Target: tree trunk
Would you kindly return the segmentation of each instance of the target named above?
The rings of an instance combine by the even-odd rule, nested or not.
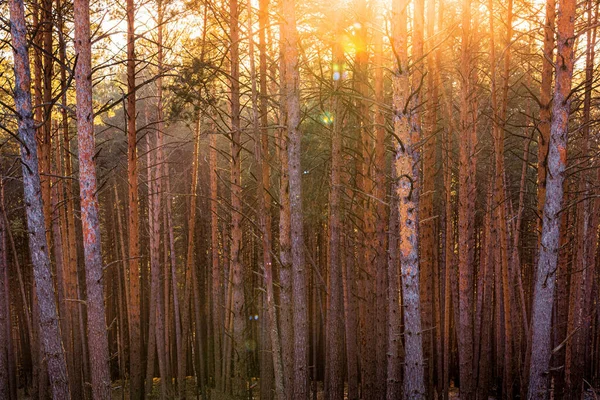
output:
[[[135,31],[134,23],[135,13],[134,0],[127,0],[127,85],[128,91],[126,112],[127,116],[128,170],[128,223],[129,233],[128,238],[129,260],[129,290],[130,294],[129,313],[129,339],[130,359],[129,370],[130,376],[129,395],[132,400],[139,400],[143,398],[144,390],[142,359],[141,308],[140,270],[139,261],[140,256],[139,239],[139,202],[138,183],[136,113]]]
[[[474,166],[476,131],[472,104],[474,93],[471,49],[472,43],[471,0],[462,0],[461,72],[460,132],[462,137],[460,146],[458,179],[459,183],[458,208],[458,240],[459,300],[458,343],[461,398],[470,399],[474,396],[475,383],[473,345],[473,280],[474,270],[473,266],[474,252],[474,218],[475,175]]]
[[[290,212],[293,297],[294,355],[294,390],[291,398],[298,400],[305,400],[309,395],[309,378],[308,365],[309,359],[307,285],[304,245],[301,177],[302,179],[301,158],[300,105],[298,53],[298,43],[296,25],[295,0],[284,0],[281,4],[282,26],[281,36],[283,45],[285,77],[284,84],[285,88],[284,99],[286,104],[288,143]]]
[[[402,341],[401,332],[401,326],[402,316],[400,307],[401,301],[401,297],[400,278],[398,273],[399,267],[399,199],[393,192],[390,198],[389,236],[388,241],[389,245],[388,250],[388,264],[387,268],[388,282],[387,298],[388,302],[387,311],[387,372],[386,395],[386,400],[395,400],[400,398],[402,393],[401,356]],[[392,167],[391,172],[391,181],[395,183],[396,177],[396,168]]]
[[[230,77],[231,99],[231,132],[232,138],[231,149],[231,266],[233,273],[233,303],[231,312],[233,316],[233,333],[232,337],[234,346],[233,392],[234,396],[246,396],[247,371],[246,364],[247,360],[244,342],[245,321],[244,308],[245,303],[243,283],[244,271],[240,252],[242,241],[242,213],[241,153],[242,149],[241,136],[240,115],[239,28],[239,11],[238,0],[230,0],[229,4],[230,12],[230,36],[231,44],[230,51],[231,73]]]
[[[541,241],[542,223],[543,219],[542,216],[546,194],[549,144],[550,140],[551,122],[552,92],[552,86],[554,66],[555,30],[556,8],[556,0],[546,0],[546,12],[544,28],[544,37],[540,94],[539,125],[537,173],[538,178],[537,185],[538,237],[538,241]]]
[[[6,224],[3,216],[4,212],[4,204],[0,203],[0,231],[0,398],[5,399],[11,399],[10,389],[9,364],[8,352],[11,329],[10,324],[10,308],[8,288],[8,272],[7,253],[8,249],[7,244]],[[3,183],[0,177],[0,190],[2,190]]]
[[[286,398],[291,398],[293,394],[294,376],[294,355],[294,329],[292,313],[292,281],[291,238],[290,202],[289,181],[288,150],[288,137],[286,129],[280,128],[278,132],[278,150],[280,163],[279,202],[280,206],[279,223],[279,257],[280,263],[279,274],[280,296],[280,316],[282,351],[284,374],[284,384],[286,392]],[[286,91],[285,80],[285,61],[286,53],[282,48],[280,56],[282,60],[280,68],[280,106],[279,125],[287,125],[287,106],[285,102]],[[283,47],[283,42],[279,45]]]
[[[69,399],[70,395],[65,354],[62,344],[57,311],[53,290],[48,245],[45,234],[45,223],[43,211],[34,124],[30,89],[31,79],[29,64],[26,27],[23,2],[19,0],[11,0],[9,4],[10,14],[11,36],[14,61],[15,85],[14,91],[15,107],[18,117],[18,133],[20,140],[22,171],[30,253],[32,262],[36,293],[40,311],[39,321],[42,328],[40,334],[43,339],[42,348],[43,357],[47,362],[53,396],[57,399]]]
[[[385,146],[386,134],[386,118],[383,106],[385,102],[384,81],[383,48],[383,33],[376,33],[374,62],[375,66],[374,76],[375,82],[375,101],[376,105],[374,118],[375,128],[375,141],[374,192],[376,200],[376,279],[376,329],[377,375],[378,399],[384,399],[386,395],[387,357],[387,329],[386,325],[387,307],[387,239],[386,233],[388,225],[387,191],[386,178],[386,150]]]
[[[548,160],[548,172],[543,217],[542,235],[538,265],[536,273],[532,313],[532,339],[531,358],[528,399],[545,399],[548,395],[548,376],[551,351],[550,347],[552,311],[560,235],[560,212],[563,200],[563,183],[566,169],[568,124],[570,109],[570,97],[574,60],[573,52],[574,42],[574,24],[576,4],[575,0],[559,0],[558,27],[557,41],[558,45],[558,53],[556,71],[556,83],[553,96],[552,119]]]
[[[211,301],[212,306],[213,330],[213,343],[215,355],[215,375],[214,379],[216,389],[221,386],[223,378],[221,374],[222,369],[224,349],[222,345],[223,329],[223,315],[222,310],[224,303],[222,284],[222,273],[219,261],[219,244],[218,213],[217,151],[216,146],[217,133],[213,123],[213,128],[209,134],[209,155],[210,197],[211,227],[211,257],[212,287],[213,293]],[[179,392],[181,398],[183,382],[179,382]],[[178,355],[182,353],[180,348],[178,348]]]
[[[103,289],[103,270],[96,179],[96,167],[94,159],[95,149],[92,96],[91,40],[90,35],[89,0],[76,0],[74,4],[75,38],[75,48],[78,61],[75,70],[77,117],[79,172],[82,228],[86,276],[88,345],[92,384],[92,394],[95,399],[109,399],[111,395],[108,346]]]
[[[593,270],[595,254],[595,248],[597,244],[597,222],[594,226],[593,212],[593,200],[589,198],[590,192],[591,170],[589,149],[590,131],[590,117],[592,94],[595,48],[597,14],[593,16],[595,6],[591,1],[587,3],[587,22],[589,29],[586,36],[586,45],[585,86],[583,110],[581,154],[583,161],[583,170],[579,172],[579,192],[583,199],[577,202],[577,218],[574,269],[571,274],[571,299],[568,323],[569,336],[573,331],[573,335],[566,346],[565,373],[566,385],[568,391],[566,395],[572,398],[580,398],[583,390],[586,355],[589,333],[589,315],[591,310],[587,306],[588,300],[591,296]]]
[[[425,399],[426,393],[424,374],[423,341],[421,323],[419,278],[419,258],[418,254],[419,242],[418,232],[419,168],[418,142],[420,141],[420,126],[416,121],[418,117],[414,115],[415,104],[410,101],[409,95],[418,97],[417,88],[413,84],[412,91],[409,82],[407,28],[407,4],[402,0],[398,0],[393,2],[393,47],[397,57],[398,65],[393,77],[393,86],[394,132],[398,141],[393,164],[396,180],[393,187],[392,195],[397,197],[399,235],[398,242],[398,254],[401,265],[405,350],[403,399]]]
[[[333,117],[333,128],[331,142],[331,169],[329,193],[329,285],[328,292],[326,330],[326,364],[327,370],[326,395],[329,400],[344,399],[344,367],[343,363],[344,345],[340,334],[343,330],[343,287],[341,257],[342,252],[341,243],[341,230],[340,209],[341,193],[342,137],[343,117],[340,79],[334,81],[334,92],[332,101]],[[340,44],[336,42],[333,49],[333,70],[338,65],[343,64],[343,51]]]

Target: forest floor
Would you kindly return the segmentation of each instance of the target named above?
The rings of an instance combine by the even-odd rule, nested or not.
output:
[[[129,392],[127,382],[119,381],[115,381],[112,385],[112,400],[129,400]],[[197,388],[194,377],[186,377],[186,398],[191,399],[202,400],[201,392]],[[589,389],[584,392],[581,400],[600,400],[600,390],[593,391]],[[147,399],[160,399],[160,379],[155,378],[152,393]],[[260,400],[260,388],[258,382],[254,383],[249,394],[248,399],[255,400]],[[212,393],[209,399],[214,400],[233,400],[232,397],[210,389]],[[460,400],[459,388],[451,386],[449,390],[449,399],[456,400]],[[317,386],[317,400],[324,400],[324,392],[321,381]],[[19,389],[18,399],[23,400],[28,400],[32,398],[24,393],[23,389]],[[487,400],[497,400],[496,396],[489,396]],[[558,400],[555,396],[551,396],[550,400]],[[173,398],[176,396],[167,396],[167,398]]]

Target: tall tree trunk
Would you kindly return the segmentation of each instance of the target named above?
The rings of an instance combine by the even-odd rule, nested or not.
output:
[[[502,304],[504,308],[503,319],[504,326],[503,337],[504,361],[503,388],[502,392],[503,398],[512,398],[512,341],[511,300],[510,289],[512,285],[509,281],[508,245],[505,190],[504,181],[505,172],[504,161],[504,136],[506,117],[510,54],[510,44],[512,33],[512,0],[508,0],[507,11],[507,31],[504,54],[504,66],[502,78],[502,87],[500,95],[500,104],[498,104],[498,92],[496,70],[497,57],[496,59],[494,20],[495,14],[492,0],[488,4],[490,16],[490,47],[491,101],[493,113],[492,120],[492,131],[494,144],[495,166],[494,183],[495,187],[493,192],[494,202],[493,210],[495,214],[494,235],[499,240],[498,253],[500,259],[495,261],[501,265]]]
[[[140,256],[139,233],[139,202],[138,183],[136,113],[135,54],[135,30],[134,23],[135,13],[134,0],[127,0],[127,83],[128,91],[126,112],[127,116],[128,168],[128,213],[129,285],[130,299],[129,308],[129,339],[130,359],[129,370],[130,376],[129,395],[132,400],[139,400],[143,398],[144,391],[142,357],[141,312],[140,268],[139,261]]]
[[[279,274],[280,296],[280,318],[282,345],[282,353],[284,372],[284,384],[286,392],[286,398],[291,398],[293,393],[294,377],[294,340],[294,329],[292,313],[292,271],[291,248],[291,230],[290,207],[288,152],[288,137],[286,129],[280,128],[278,132],[278,150],[280,163],[279,202],[280,206],[279,223],[279,257],[280,263]],[[281,50],[280,56],[282,60],[280,68],[280,101],[279,126],[287,125],[287,106],[285,102],[286,95],[285,60],[286,54],[283,48],[283,40],[280,44]]]
[[[556,0],[546,0],[546,12],[544,28],[544,35],[540,97],[539,125],[537,173],[538,178],[537,185],[538,237],[538,241],[541,241],[542,223],[543,219],[542,216],[546,194],[549,144],[550,140],[551,122],[552,92],[552,86],[554,67],[555,31],[556,7]]]
[[[47,237],[52,238],[51,224],[52,218],[51,181],[52,169],[51,165],[52,155],[52,144],[51,140],[52,130],[52,86],[54,58],[53,57],[53,0],[41,0],[41,22],[42,44],[43,53],[42,62],[43,85],[42,89],[43,113],[43,125],[40,131],[41,135],[41,139],[40,143],[43,148],[40,173],[47,176],[42,178],[42,195],[44,203],[46,222],[47,220]],[[53,245],[52,241],[49,241],[49,245]],[[58,261],[55,254],[55,262]]]
[[[402,316],[400,307],[401,301],[401,292],[400,277],[398,273],[399,267],[399,199],[393,192],[390,198],[389,234],[388,261],[387,271],[388,283],[387,298],[388,302],[387,311],[387,367],[386,400],[392,400],[399,399],[402,393],[401,354],[402,343],[401,330],[401,326]],[[392,166],[391,173],[391,181],[395,182],[397,169]]]
[[[182,389],[185,389],[186,366],[187,358],[185,352],[187,340],[188,322],[190,319],[190,304],[192,285],[192,268],[194,268],[195,261],[194,244],[196,217],[197,191],[199,159],[198,161],[200,137],[201,116],[199,112],[197,118],[195,135],[190,188],[190,198],[188,218],[188,228],[186,257],[185,274],[185,285],[181,313],[182,345],[178,354],[178,382],[180,385],[180,393],[185,399],[185,390],[182,394]]]
[[[223,314],[221,311],[223,307],[224,299],[222,295],[222,274],[219,257],[218,201],[217,153],[216,144],[217,134],[214,123],[209,136],[209,155],[210,197],[211,227],[211,259],[212,287],[213,293],[211,301],[212,306],[213,330],[213,343],[215,355],[215,375],[214,379],[216,388],[220,387],[223,379],[221,374],[223,361],[224,348],[222,347],[223,327]],[[181,398],[183,382],[179,382],[179,392]],[[178,348],[178,355],[182,353],[180,348]]]
[[[172,199],[170,181],[170,175],[168,171],[168,164],[165,164],[165,177],[166,191],[165,195],[166,203],[167,224],[169,245],[171,284],[172,288],[175,340],[175,355],[178,359],[179,355],[183,353],[182,333],[181,316],[180,295],[177,276],[177,263],[173,222],[172,209]],[[179,369],[177,377],[177,394],[181,399],[185,390],[185,381],[180,381]]]
[[[536,273],[532,313],[532,337],[531,358],[528,399],[545,399],[548,395],[548,376],[550,356],[552,309],[560,235],[560,212],[563,201],[563,191],[567,154],[567,138],[571,99],[570,96],[574,62],[574,24],[576,4],[575,0],[559,0],[559,5],[557,33],[558,53],[556,69],[556,83],[553,96],[552,119],[548,160],[548,172],[543,217],[542,235],[538,265]]]
[[[376,342],[372,336],[372,330],[375,325],[375,309],[376,303],[374,257],[375,246],[373,205],[369,196],[364,195],[373,193],[373,183],[369,170],[372,151],[372,145],[369,121],[369,107],[370,89],[368,80],[369,68],[368,33],[370,12],[368,2],[364,0],[355,0],[353,6],[357,24],[353,33],[353,40],[356,50],[353,75],[353,88],[356,94],[355,105],[356,144],[354,157],[355,173],[354,185],[356,190],[352,195],[352,212],[356,217],[354,221],[357,230],[356,237],[359,250],[356,255],[358,263],[361,267],[357,271],[359,297],[360,358],[361,396],[365,398],[375,398],[378,391],[377,382],[377,365]],[[339,64],[341,81],[344,62],[343,56]]]
[[[326,330],[326,366],[327,370],[326,395],[329,400],[343,399],[344,393],[344,367],[343,362],[344,344],[340,334],[343,330],[343,287],[341,257],[342,252],[341,243],[341,225],[340,212],[341,190],[342,138],[343,116],[340,79],[334,81],[334,92],[332,102],[333,116],[334,120],[331,141],[331,169],[329,193],[329,287],[328,292]],[[340,43],[335,43],[333,49],[333,69],[343,64],[343,51]]]
[[[74,4],[75,38],[75,48],[78,61],[75,70],[77,117],[79,172],[82,228],[86,276],[88,345],[92,384],[92,394],[95,399],[109,399],[111,395],[108,346],[103,289],[103,270],[96,179],[96,167],[94,159],[95,149],[92,96],[91,40],[90,33],[89,0],[76,0]]]
[[[43,358],[46,359],[54,398],[61,399],[69,399],[70,395],[65,354],[63,349],[56,305],[54,295],[47,241],[45,234],[45,220],[44,220],[34,123],[32,111],[31,90],[31,79],[27,41],[27,36],[23,2],[19,0],[9,1],[11,34],[14,62],[15,83],[14,94],[16,111],[18,115],[18,133],[20,140],[22,170],[29,243],[36,293],[40,311],[39,318],[41,326],[42,348]]]
[[[428,387],[432,392],[436,367],[435,361],[442,355],[433,350],[441,329],[437,323],[439,310],[435,301],[437,292],[434,283],[438,272],[437,257],[437,249],[438,243],[436,239],[437,223],[438,219],[434,215],[435,174],[436,166],[437,130],[438,82],[435,67],[436,48],[435,25],[435,0],[429,0],[427,7],[427,38],[428,44],[426,64],[427,72],[427,105],[425,113],[425,127],[423,137],[422,162],[423,174],[420,201],[421,266],[421,292],[424,335],[424,348],[429,382]],[[424,13],[422,1],[418,1],[415,10],[415,28],[417,22],[423,24]],[[423,56],[421,48],[421,54],[415,54],[416,61]],[[419,28],[423,31],[423,25]]]
[[[258,225],[262,241],[262,254],[264,273],[265,296],[267,312],[267,322],[266,327],[271,349],[263,349],[263,351],[271,350],[276,399],[283,400],[285,397],[282,360],[281,355],[281,344],[277,322],[277,315],[275,303],[273,280],[273,269],[271,253],[271,232],[269,210],[267,204],[270,204],[269,189],[268,139],[267,133],[266,118],[259,120],[259,115],[266,115],[267,111],[265,101],[259,103],[254,55],[254,42],[252,25],[253,21],[251,7],[249,7],[248,32],[250,39],[249,47],[252,105],[252,121],[254,133],[254,152],[257,165],[256,174],[258,193],[257,192],[258,205],[257,209]],[[261,91],[264,99],[266,95],[266,80],[262,78],[266,72],[266,55],[262,45],[264,41],[264,30],[266,26],[267,9],[268,5],[262,2],[259,14],[259,22],[261,37],[260,62]]]
[[[474,153],[476,138],[475,114],[472,105],[474,95],[471,47],[472,45],[471,0],[462,0],[462,7],[461,68],[460,132],[462,137],[460,147],[458,181],[459,179],[458,212],[458,240],[459,300],[458,343],[461,397],[471,399],[474,395],[475,383],[473,345],[473,280],[474,270],[473,266],[474,252],[474,204],[475,188]]]
[[[10,308],[8,288],[8,270],[7,254],[8,250],[7,241],[6,224],[3,216],[4,212],[4,203],[0,202],[0,230],[0,399],[11,399],[10,386],[8,348],[10,332],[11,332],[10,321]],[[0,190],[2,190],[3,183],[0,177]]]
[[[245,303],[243,283],[244,271],[240,252],[242,241],[242,214],[241,151],[242,151],[240,117],[240,80],[239,35],[239,11],[238,0],[229,0],[229,7],[230,11],[229,30],[231,43],[230,52],[231,73],[230,78],[231,100],[231,133],[232,137],[231,148],[231,255],[231,266],[233,273],[233,303],[231,311],[233,316],[233,333],[232,337],[234,346],[233,392],[234,396],[246,396],[247,371],[246,364],[247,360],[244,342],[245,338],[245,324],[244,307]]]
[[[566,395],[575,398],[580,398],[583,390],[586,355],[589,333],[589,316],[590,310],[586,306],[591,295],[593,270],[593,261],[595,257],[595,248],[597,244],[597,224],[593,224],[593,202],[589,197],[591,173],[588,169],[592,167],[590,163],[589,145],[590,135],[590,117],[592,94],[597,16],[593,16],[594,10],[598,8],[589,0],[586,5],[587,9],[587,20],[588,28],[586,38],[585,90],[584,95],[581,147],[581,156],[583,160],[583,170],[579,172],[579,192],[583,199],[577,203],[577,218],[574,269],[571,274],[571,300],[568,321],[569,336],[573,332],[571,338],[566,346],[565,377],[568,391]]]
[[[393,188],[392,195],[397,197],[399,235],[398,250],[402,274],[402,285],[405,349],[403,398],[408,399],[424,399],[426,395],[424,375],[423,343],[420,305],[418,239],[419,162],[418,145],[420,138],[420,127],[414,114],[416,108],[409,95],[418,97],[418,87],[411,87],[409,82],[407,28],[407,4],[405,0],[396,0],[393,4],[393,11],[392,40],[398,63],[393,78],[393,86],[394,132],[398,142],[393,163],[396,179]],[[418,75],[412,77],[418,80]]]
[[[309,376],[308,365],[309,359],[307,285],[304,245],[302,201],[301,137],[300,126],[300,101],[299,84],[298,45],[296,23],[295,0],[284,0],[281,4],[282,26],[281,34],[284,54],[285,84],[284,100],[286,104],[288,143],[290,212],[293,296],[294,354],[294,388],[292,398],[298,400],[306,399],[309,395]]]
[[[359,399],[358,353],[357,322],[356,287],[354,253],[354,240],[351,234],[346,234],[343,249],[345,254],[342,255],[342,271],[344,304],[345,330],[346,354],[348,393],[348,400],[355,400]]]
[[[164,322],[163,315],[164,303],[161,289],[160,274],[160,213],[162,189],[162,178],[161,169],[163,161],[159,150],[162,144],[159,122],[155,134],[155,149],[151,150],[148,145],[148,209],[150,252],[150,264],[151,278],[149,320],[148,361],[146,381],[146,394],[151,395],[154,365],[154,354],[158,357],[160,383],[160,398],[167,398],[167,380],[165,368],[166,358],[164,351]],[[150,136],[148,135],[148,143],[150,143]],[[150,157],[153,152],[155,157]]]
[[[386,119],[383,104],[385,105],[383,51],[383,34],[377,31],[375,42],[374,58],[375,68],[374,74],[375,84],[375,113],[374,118],[375,128],[375,165],[373,171],[375,185],[374,190],[376,201],[376,294],[376,329],[377,375],[378,399],[384,399],[386,395],[387,359],[387,329],[386,325],[387,309],[387,243],[388,209],[386,203],[387,198],[385,142],[386,136]]]
[[[75,200],[76,186],[75,181],[70,179],[65,182],[66,214],[66,234],[63,238],[67,242],[64,247],[68,260],[65,270],[65,290],[67,314],[66,318],[70,321],[68,334],[69,342],[65,344],[67,358],[71,357],[72,362],[68,362],[70,387],[73,398],[82,398],[84,389],[83,366],[82,359],[84,355],[81,335],[82,327],[80,326],[82,307],[79,301],[78,260],[75,220]],[[63,172],[64,176],[73,177],[73,170],[71,154],[71,141],[69,133],[69,124],[67,112],[67,76],[65,68],[61,68],[60,74],[63,107],[61,107],[61,123],[64,165]],[[62,65],[66,62],[67,52],[65,38],[64,16],[66,5],[61,0],[57,0],[59,55],[59,60]]]

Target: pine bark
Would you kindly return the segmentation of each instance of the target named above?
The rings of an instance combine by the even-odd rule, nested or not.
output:
[[[568,321],[568,331],[573,333],[566,347],[565,372],[566,387],[568,391],[566,395],[575,398],[580,398],[583,390],[586,356],[589,338],[590,318],[589,299],[592,295],[592,286],[593,268],[597,244],[597,221],[593,216],[593,203],[590,198],[591,172],[587,169],[592,167],[590,163],[590,119],[595,50],[597,13],[594,17],[594,11],[598,6],[594,6],[592,2],[587,2],[587,24],[589,28],[586,35],[586,57],[581,147],[581,156],[583,160],[583,168],[579,173],[579,194],[583,197],[577,204],[576,211],[577,215],[574,269],[571,274],[571,297]]]
[[[265,300],[267,311],[266,315],[267,320],[265,325],[269,339],[264,341],[270,345],[271,349],[263,349],[263,351],[270,351],[272,358],[273,374],[276,398],[283,400],[285,396],[282,361],[281,356],[281,343],[278,329],[273,280],[273,269],[271,253],[272,239],[268,204],[270,203],[269,189],[268,138],[267,133],[266,118],[258,119],[267,113],[266,105],[264,101],[259,104],[256,69],[254,57],[254,47],[252,10],[249,6],[248,30],[250,39],[249,48],[252,107],[252,124],[254,132],[254,150],[257,167],[256,172],[258,205],[257,210],[258,225],[262,241],[262,257],[264,273]],[[266,65],[265,52],[261,44],[260,55],[260,75],[261,93],[266,97],[266,80],[262,78],[266,72]],[[259,23],[261,35],[261,43],[264,43],[264,29],[266,29],[266,15],[268,4],[262,2],[259,14]]]
[[[246,352],[244,344],[245,326],[244,306],[245,302],[243,283],[243,277],[244,273],[241,254],[242,234],[241,220],[242,204],[241,159],[242,146],[241,139],[240,112],[240,92],[239,19],[239,8],[237,0],[230,0],[229,5],[230,14],[229,31],[231,43],[230,52],[230,60],[231,66],[230,82],[231,96],[230,100],[231,108],[231,199],[231,247],[230,251],[231,267],[233,275],[232,288],[233,302],[231,311],[233,316],[233,332],[232,336],[234,348],[233,390],[234,396],[244,396],[246,392],[247,371],[246,366]]]
[[[291,248],[291,228],[288,155],[288,137],[286,129],[282,128],[278,130],[278,150],[280,163],[279,200],[280,207],[279,220],[279,258],[280,262],[279,275],[280,297],[280,318],[282,345],[282,353],[284,372],[284,384],[286,392],[286,398],[291,398],[293,392],[294,378],[293,369],[294,339],[294,329],[292,313],[292,271]],[[285,76],[285,52],[281,48],[280,87],[280,106],[279,125],[287,126],[287,106],[285,102],[286,91]]]
[[[474,100],[472,53],[472,16],[470,0],[462,0],[462,11],[461,55],[460,130],[462,138],[460,144],[458,180],[459,184],[458,207],[458,241],[459,299],[458,344],[461,398],[469,399],[473,398],[475,386],[473,344],[473,312],[474,240],[474,220],[475,172],[474,163],[476,139],[476,131],[474,110],[472,105]]]
[[[127,155],[128,185],[128,211],[129,287],[130,296],[129,311],[129,339],[130,359],[129,368],[130,376],[129,395],[132,400],[138,400],[143,398],[144,391],[142,357],[141,310],[140,268],[139,263],[140,254],[139,235],[139,206],[137,152],[136,109],[136,88],[135,79],[136,75],[135,44],[135,28],[134,23],[135,11],[134,0],[127,0],[127,85],[128,91],[126,108],[127,120],[127,135],[128,151]]]
[[[344,352],[343,342],[340,334],[343,330],[343,287],[341,257],[342,252],[341,243],[341,225],[340,212],[341,190],[342,138],[341,133],[343,125],[343,117],[341,101],[341,83],[339,79],[334,81],[334,92],[332,102],[333,116],[334,120],[331,141],[331,165],[329,195],[329,244],[328,248],[329,254],[329,288],[328,292],[326,330],[327,349],[326,360],[327,375],[326,392],[327,398],[333,400],[343,398],[344,394],[343,356]],[[336,42],[333,49],[333,67],[343,64],[343,51],[340,44]]]
[[[551,334],[552,308],[560,239],[560,213],[563,201],[563,186],[567,156],[567,138],[571,99],[570,95],[574,63],[574,24],[576,4],[575,0],[559,0],[559,6],[557,30],[557,52],[556,81],[552,104],[552,118],[548,159],[548,172],[543,217],[542,234],[538,264],[535,279],[532,312],[532,341],[528,399],[546,399],[549,393],[548,380],[549,364],[551,353]]]
[[[30,253],[33,266],[33,272],[39,312],[40,333],[42,340],[42,355],[47,363],[53,397],[59,399],[70,399],[70,394],[65,354],[63,349],[52,280],[42,201],[37,149],[31,99],[31,78],[23,0],[11,0],[9,3],[12,47],[13,51],[15,82],[14,95],[15,109],[18,114],[18,133],[20,140],[21,159],[24,191],[24,197]]]
[[[385,152],[386,131],[385,127],[386,121],[385,111],[383,105],[385,103],[383,53],[383,33],[376,33],[374,62],[375,66],[374,76],[375,106],[374,122],[375,138],[375,161],[373,170],[374,180],[374,194],[376,199],[375,210],[376,221],[376,327],[377,377],[378,399],[385,399],[386,393],[387,359],[387,329],[386,325],[387,307],[387,234],[388,219],[386,174],[387,170]]]
[[[416,96],[415,85],[411,88],[409,78],[407,31],[407,4],[402,0],[398,0],[393,2],[393,48],[396,54],[398,64],[393,76],[393,116],[394,131],[398,141],[395,148],[396,153],[393,162],[395,178],[392,195],[397,197],[399,235],[398,242],[398,253],[401,266],[405,349],[403,399],[424,399],[426,395],[424,373],[423,340],[421,321],[419,277],[419,257],[418,253],[419,243],[418,231],[419,193],[419,161],[418,144],[420,140],[420,126],[414,113],[415,106],[408,95]]]
[[[309,395],[309,373],[308,368],[309,356],[308,323],[307,273],[305,264],[302,201],[302,179],[301,156],[300,105],[298,51],[298,42],[296,24],[295,0],[284,0],[281,4],[282,26],[281,34],[284,54],[285,84],[284,100],[286,104],[288,143],[290,213],[291,238],[293,311],[294,341],[294,380],[292,398],[298,400],[306,399]]]
[[[74,4],[75,38],[75,49],[78,61],[75,70],[77,113],[78,150],[81,211],[84,257],[86,276],[86,291],[88,348],[89,354],[92,385],[92,394],[95,399],[109,399],[111,395],[110,384],[108,343],[105,314],[102,253],[101,249],[100,226],[97,193],[95,154],[94,123],[94,113],[92,105],[92,81],[89,0],[76,0]]]
[[[546,194],[549,144],[550,140],[551,122],[552,94],[552,87],[554,67],[555,31],[556,9],[556,0],[546,0],[543,51],[542,67],[540,91],[540,99],[539,122],[538,126],[539,134],[538,139],[537,186],[538,236],[538,240],[541,241],[542,224],[544,218],[542,218]]]
[[[0,399],[11,399],[10,387],[9,366],[9,356],[8,352],[11,328],[10,327],[10,308],[8,288],[8,272],[7,251],[8,253],[6,226],[5,221],[3,216],[4,212],[2,203],[0,203],[0,231]],[[3,183],[0,180],[0,190],[2,190]]]

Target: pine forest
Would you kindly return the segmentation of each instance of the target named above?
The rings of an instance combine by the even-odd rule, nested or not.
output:
[[[600,55],[600,0],[0,0],[0,400],[141,400],[145,399],[260,400],[406,400],[597,399],[600,394]]]

